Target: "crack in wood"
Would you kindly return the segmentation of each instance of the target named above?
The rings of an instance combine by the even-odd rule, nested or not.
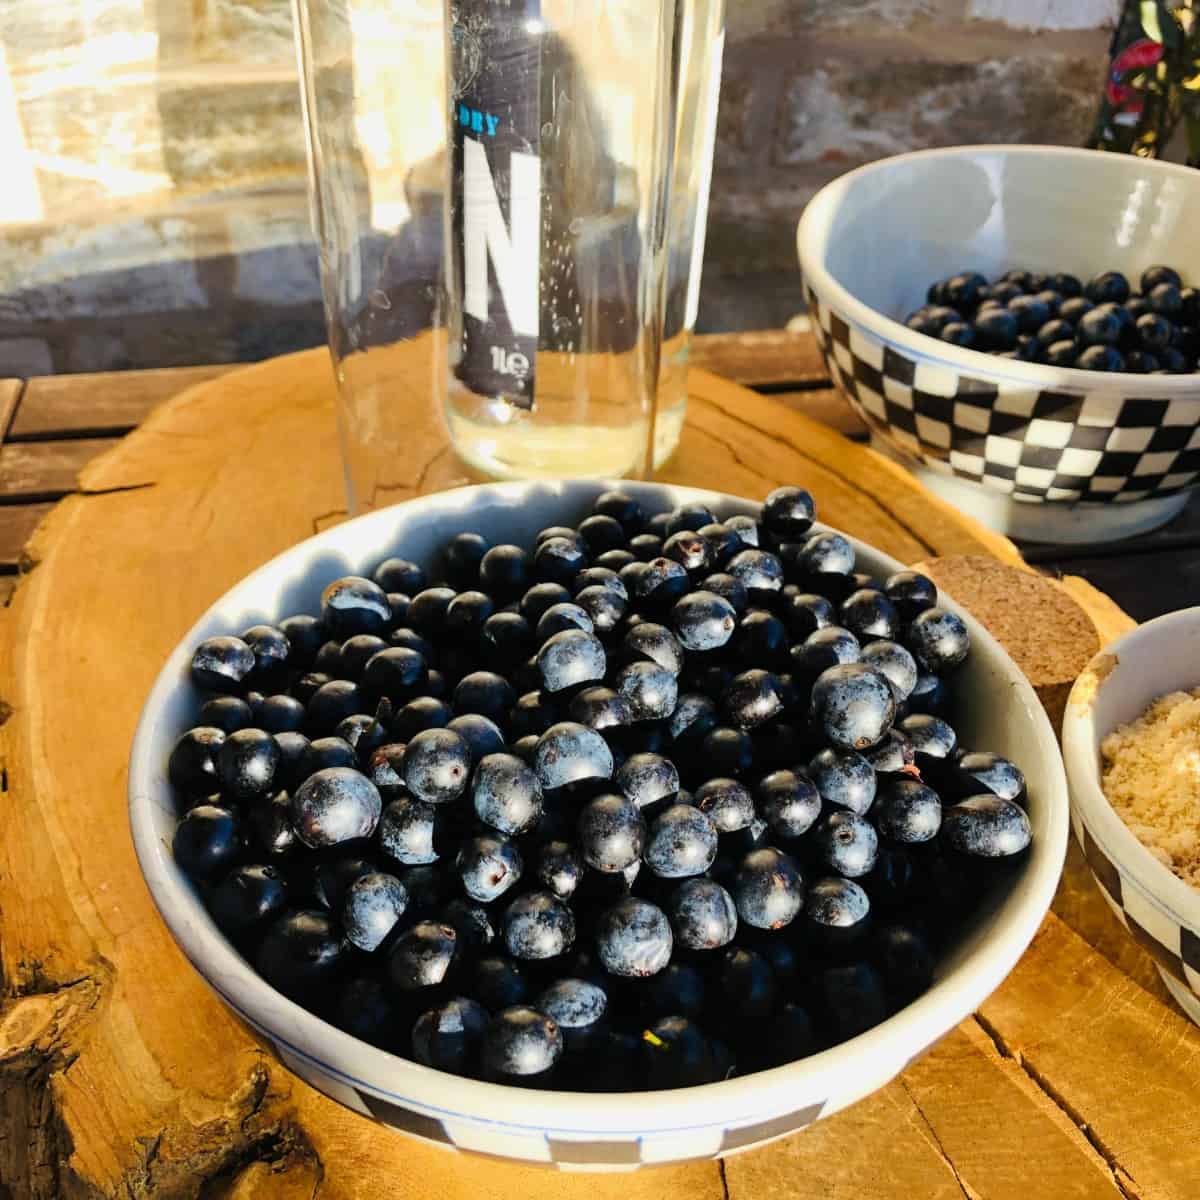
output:
[[[703,402],[724,418],[761,436],[775,437],[786,444],[799,457],[857,493],[863,504],[875,508],[883,518],[892,522],[916,542],[924,554],[939,554],[938,549],[919,531],[911,527],[903,517],[884,504],[878,496],[865,494],[850,475],[837,470],[831,462],[808,453],[792,440],[781,434],[773,434],[744,419],[736,413],[706,398],[693,397],[691,403]],[[710,428],[692,424],[690,430],[708,438],[730,454],[737,464],[753,474],[770,482],[779,482],[742,458],[735,449],[733,443]]]
[[[897,1079],[921,1120],[939,1156],[952,1174],[964,1200],[981,1200],[977,1192],[968,1188],[957,1167],[948,1154],[933,1124],[905,1079],[901,1076]]]
[[[765,429],[715,400],[704,395],[703,400],[727,418],[761,435],[774,438],[787,446],[800,457],[826,471],[848,487],[861,491],[862,481],[839,469],[835,463],[826,458],[816,456],[788,434],[783,427],[773,430]],[[937,550],[919,530],[913,528],[901,513],[886,504],[882,495],[863,493],[864,500],[868,500],[894,521],[930,552],[935,554]],[[691,397],[692,403],[702,397]]]
[[[1141,1194],[1136,1181],[1120,1162],[1116,1155],[1084,1117],[1018,1049],[1010,1046],[999,1029],[979,1012],[973,1015],[974,1021],[990,1040],[1000,1056],[1014,1063],[1039,1092],[1069,1120],[1104,1163],[1118,1191],[1128,1200],[1141,1200]]]
[[[731,1200],[731,1195],[727,1176],[726,1163],[724,1158],[717,1158],[719,1180],[721,1185],[722,1190],[723,1200]]]

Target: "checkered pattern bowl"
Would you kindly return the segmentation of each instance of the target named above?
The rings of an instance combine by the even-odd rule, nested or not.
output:
[[[1050,541],[1095,541],[1142,532],[1174,516],[1200,478],[1200,376],[1108,374],[1000,359],[910,331],[901,321],[924,302],[929,283],[968,268],[991,277],[1013,267],[1068,271],[1085,279],[1103,269],[1118,269],[1134,280],[1152,263],[1170,263],[1191,282],[1200,282],[1200,179],[1192,169],[1130,156],[1056,147],[982,146],[920,152],[886,159],[841,176],[814,197],[798,226],[798,250],[812,327],[832,377],[886,450],[913,466],[927,484],[987,523],[1020,537]]]
[[[283,997],[258,976],[216,927],[193,887],[174,862],[169,845],[179,816],[165,772],[169,751],[178,735],[193,723],[200,699],[188,675],[191,651],[202,638],[291,612],[318,611],[321,589],[332,577],[369,571],[381,559],[397,553],[429,566],[448,537],[467,528],[495,540],[530,544],[539,528],[581,520],[606,484],[599,482],[490,484],[427,496],[344,523],[290,549],[253,573],[213,605],[174,649],[147,699],[131,753],[128,797],[134,844],[151,895],[180,949],[212,990],[248,1025],[287,1068],[343,1105],[388,1128],[452,1148],[578,1170],[615,1170],[732,1153],[792,1132],[847,1106],[885,1084],[976,1008],[1000,983],[1029,943],[1049,906],[1065,854],[1068,821],[1065,778],[1051,727],[1029,683],[997,643],[966,613],[974,653],[954,679],[963,714],[957,725],[964,744],[992,748],[1016,760],[1026,772],[1034,845],[1011,889],[992,897],[951,955],[941,962],[931,991],[876,1028],[835,1048],[781,1068],[706,1086],[672,1091],[598,1095],[516,1089],[447,1075],[386,1053],[340,1031]],[[717,493],[620,481],[652,514],[692,500],[707,503],[720,515],[758,514],[758,504]],[[886,575],[901,564],[863,544],[855,543],[860,569]]]
[[[1137,839],[1109,804],[1101,789],[1100,744],[1113,729],[1137,719],[1159,695],[1200,686],[1200,611],[1200,607],[1173,612],[1142,625],[1100,652],[1080,675],[1068,699],[1063,726],[1063,750],[1070,786],[1072,827],[1103,898],[1134,939],[1152,956],[1167,987],[1195,1023],[1200,1024],[1200,892],[1182,881]]]

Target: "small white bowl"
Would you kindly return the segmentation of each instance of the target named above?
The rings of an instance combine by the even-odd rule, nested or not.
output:
[[[1200,178],[1192,168],[1133,156],[1051,146],[967,146],[899,155],[853,170],[824,187],[807,206],[797,231],[798,251],[813,327],[831,375],[870,427],[881,448],[901,458],[928,486],[979,519],[1016,537],[1053,542],[1091,542],[1132,535],[1159,525],[1180,511],[1200,475],[1200,375],[1155,376],[1096,372],[1002,359],[913,332],[901,322],[922,304],[929,284],[967,269],[992,277],[1012,268],[1071,272],[1085,281],[1102,270],[1120,270],[1135,283],[1147,266],[1171,264],[1191,283],[1200,284]]]
[[[201,699],[188,673],[192,649],[202,638],[294,612],[317,612],[323,584],[345,573],[368,573],[381,559],[397,553],[428,566],[451,534],[473,529],[494,540],[528,544],[545,525],[578,523],[607,484],[598,482],[491,484],[430,495],[344,523],[293,547],[248,576],[207,611],[172,651],[146,702],[131,753],[129,780],[130,817],[137,856],[154,901],[183,953],[222,1000],[261,1034],[283,1063],[315,1087],[368,1118],[446,1146],[572,1169],[619,1169],[727,1154],[786,1134],[840,1110],[885,1084],[975,1009],[1001,982],[1027,947],[1047,910],[1064,860],[1068,824],[1066,786],[1054,733],[1029,683],[995,640],[962,609],[973,641],[973,654],[954,680],[963,712],[956,724],[965,745],[992,748],[1019,763],[1027,777],[1034,846],[1009,891],[991,897],[952,954],[938,965],[934,986],[922,997],[870,1031],[827,1051],[783,1067],[711,1085],[671,1091],[597,1095],[517,1089],[450,1076],[389,1054],[336,1029],[281,995],[259,976],[220,932],[170,852],[178,815],[165,767],[174,740],[193,723]],[[713,492],[620,481],[652,513],[694,500],[709,504],[720,515],[759,514],[758,504]],[[896,560],[855,541],[860,568],[882,576],[902,567]]]
[[[1063,725],[1063,751],[1069,781],[1073,829],[1102,896],[1138,943],[1153,956],[1167,989],[1193,1020],[1200,1025],[1200,892],[1183,882],[1139,841],[1106,799],[1101,786],[1101,743],[1114,729],[1138,719],[1155,699],[1173,691],[1189,691],[1200,685],[1200,606],[1161,616],[1133,630],[1096,655],[1077,680],[1068,698]]]

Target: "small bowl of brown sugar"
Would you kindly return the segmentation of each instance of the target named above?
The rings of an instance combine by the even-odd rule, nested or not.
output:
[[[1167,987],[1184,1010],[1200,1025],[1200,607],[1174,612],[1138,627],[1093,657],[1070,692],[1063,723],[1063,749],[1071,795],[1072,828],[1103,896],[1137,942],[1152,955]]]

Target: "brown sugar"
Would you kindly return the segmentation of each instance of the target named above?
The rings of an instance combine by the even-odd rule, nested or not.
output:
[[[1190,692],[1173,692],[1159,698],[1136,720],[1115,730],[1102,741],[1102,785],[1106,797],[1131,831],[1165,865],[1188,884],[1200,887],[1200,687]]]

